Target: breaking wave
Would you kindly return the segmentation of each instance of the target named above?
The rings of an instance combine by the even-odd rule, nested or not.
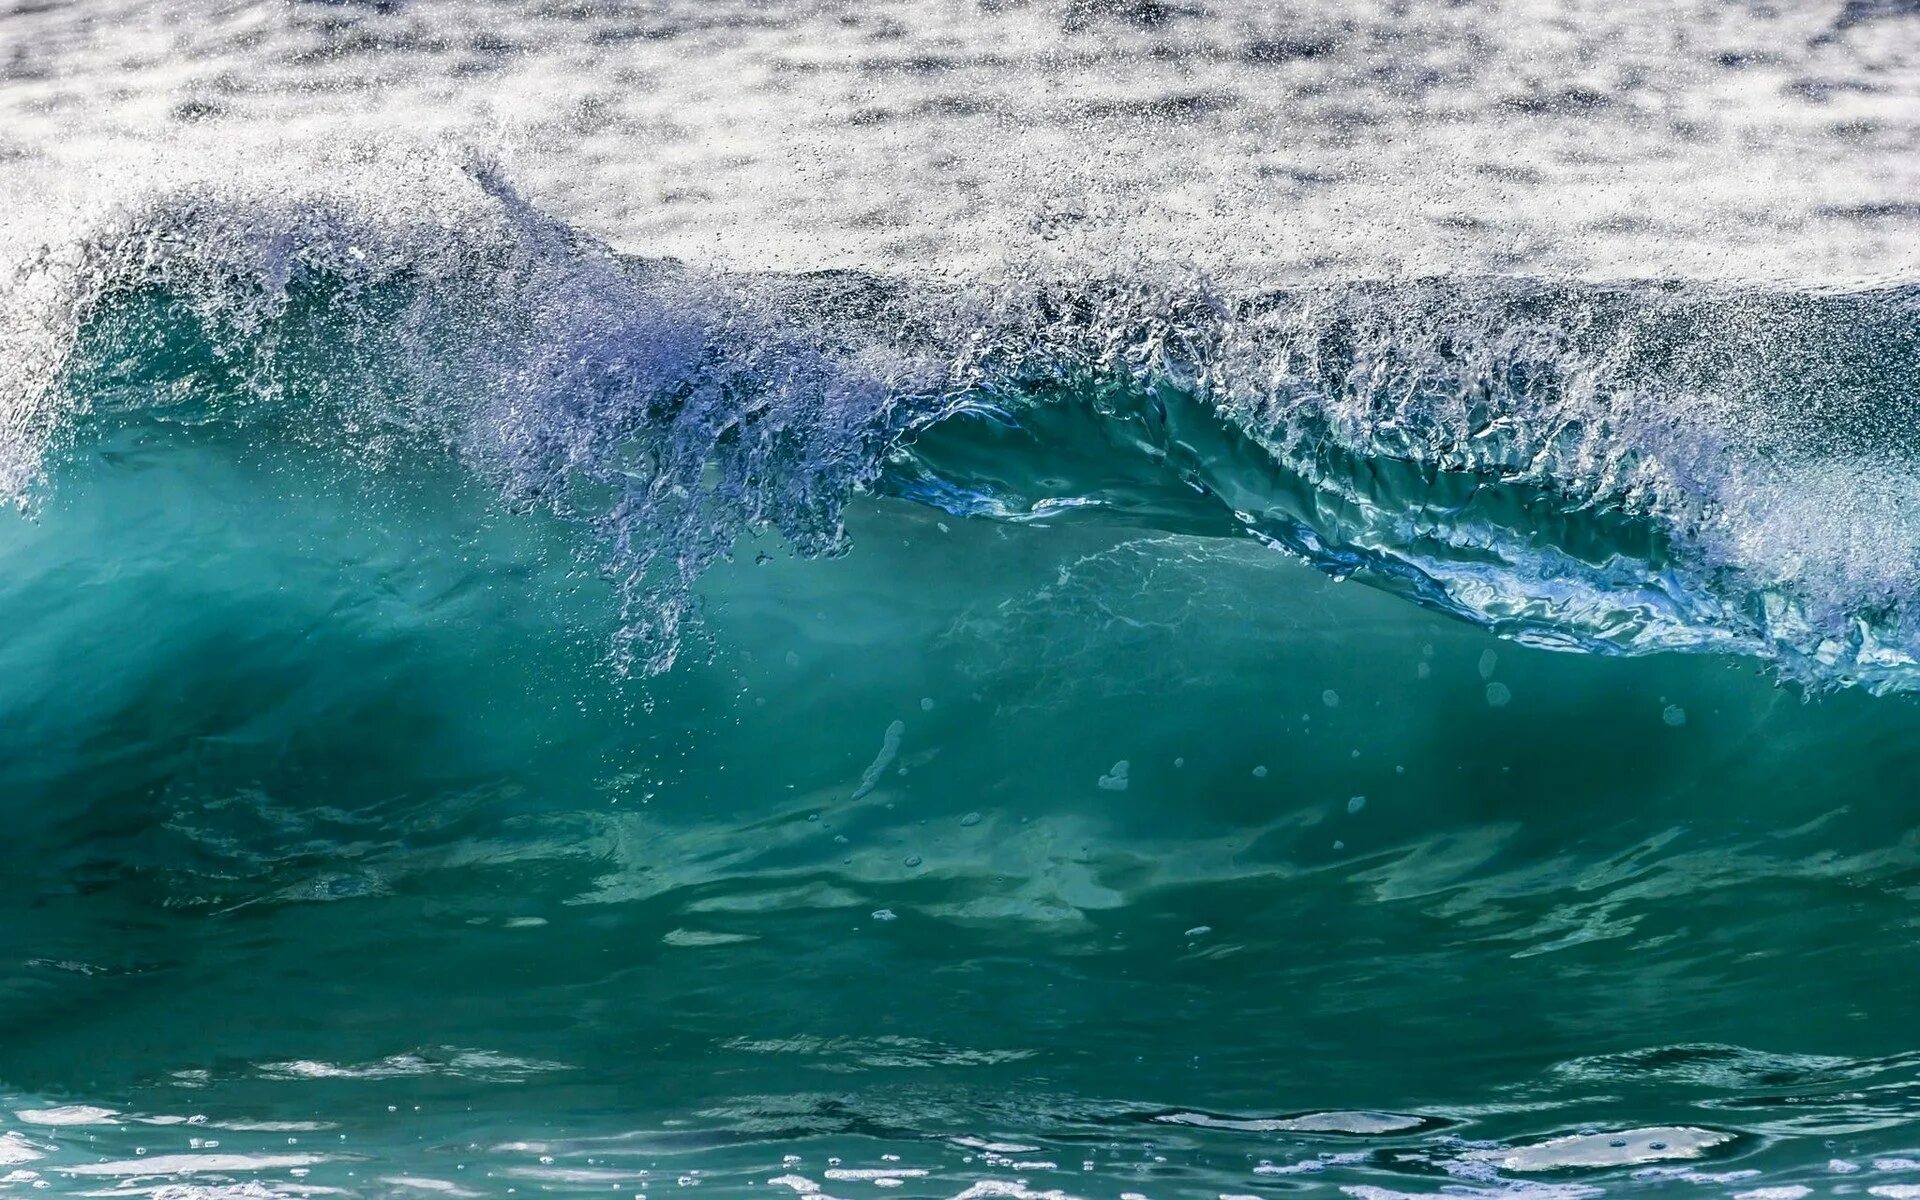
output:
[[[98,209],[0,275],[0,491],[27,510],[58,480],[58,463],[122,421],[215,424],[401,470],[420,449],[455,453],[517,509],[543,508],[587,531],[580,552],[612,580],[624,602],[616,665],[652,673],[671,667],[695,610],[696,580],[748,531],[775,529],[801,554],[832,554],[844,544],[843,508],[862,491],[907,498],[962,515],[1025,522],[1095,521],[1253,539],[1528,644],[1608,654],[1697,649],[1751,655],[1806,683],[1904,691],[1920,685],[1920,492],[1916,482],[1920,285],[1797,292],[1683,282],[1598,283],[1497,277],[1325,282],[1241,294],[1167,277],[963,280],[853,274],[723,275],[616,253],[534,209],[487,163],[420,156],[312,178],[176,183]]]

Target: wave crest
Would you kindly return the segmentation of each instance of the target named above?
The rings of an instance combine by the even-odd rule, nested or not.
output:
[[[1198,281],[1085,279],[966,285],[846,274],[724,277],[619,255],[535,210],[484,162],[375,158],[301,189],[232,181],[176,186],[113,209],[9,272],[0,287],[8,366],[0,370],[0,489],[22,501],[43,484],[56,450],[85,442],[90,421],[132,409],[144,418],[254,422],[262,435],[311,437],[334,452],[382,456],[421,438],[454,449],[517,506],[540,506],[584,527],[627,603],[618,664],[664,671],[677,654],[700,573],[750,529],[775,528],[804,554],[838,550],[844,504],[869,488],[996,519],[1108,519],[1151,528],[1247,535],[1531,644],[1606,653],[1708,648],[1753,654],[1804,680],[1900,691],[1920,682],[1920,489],[1914,485],[1918,288],[1799,294],[1685,284],[1590,285],[1502,279],[1425,279],[1224,294]]]

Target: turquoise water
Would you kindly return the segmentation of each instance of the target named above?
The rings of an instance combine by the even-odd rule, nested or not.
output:
[[[1918,736],[1898,555],[1901,475],[1879,467],[1911,397],[1911,310],[1905,297],[1697,300],[1662,310],[1657,294],[1461,300],[1340,324],[1289,409],[1234,407],[1220,348],[1165,349],[1182,316],[1131,328],[1069,317],[956,367],[947,385],[858,371],[874,320],[842,291],[753,303],[778,333],[741,337],[741,310],[687,296],[688,327],[632,307],[569,325],[555,352],[550,309],[423,304],[388,276],[342,292],[322,272],[251,324],[166,293],[103,291],[50,392],[25,513],[0,527],[0,788],[10,829],[0,879],[0,1186],[152,1196],[771,1193],[934,1196],[1548,1194],[1920,1187]],[[1645,311],[1711,365],[1741,321],[1785,339],[1765,363],[1823,364],[1828,409],[1866,414],[1809,446],[1797,386],[1739,390],[1749,420],[1703,434],[1689,366],[1642,353],[1604,390],[1578,337],[1618,348]],[[1343,433],[1363,380],[1394,382],[1393,361],[1417,366],[1396,418]],[[1779,480],[1802,481],[1825,519],[1780,517]],[[1786,572],[1734,536],[1754,527],[1800,556]],[[1838,527],[1860,536],[1818,554],[1804,538]],[[1680,416],[1644,420],[1648,393]]]

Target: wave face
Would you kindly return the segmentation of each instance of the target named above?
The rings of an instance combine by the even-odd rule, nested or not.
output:
[[[918,500],[958,515],[1029,521],[1104,517],[1150,529],[1246,535],[1528,644],[1609,654],[1708,649],[1758,657],[1807,682],[1904,691],[1919,677],[1920,499],[1912,489],[1920,288],[1803,292],[1694,285],[1574,285],[1503,279],[1441,279],[1235,292],[1109,280],[943,290],[867,275],[719,276],[617,255],[532,209],[488,167],[471,164],[423,189],[420,212],[333,196],[270,203],[213,189],[167,195],[128,209],[28,269],[8,292],[19,351],[8,380],[5,482],[17,501],[29,501],[52,448],[84,443],[86,423],[131,410],[241,427],[262,421],[352,457],[418,438],[454,447],[515,506],[539,505],[592,531],[595,556],[628,598],[616,659],[658,672],[674,662],[697,576],[747,532],[771,527],[809,555],[840,547],[842,508],[861,489]]]

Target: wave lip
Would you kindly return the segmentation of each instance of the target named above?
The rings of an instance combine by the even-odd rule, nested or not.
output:
[[[1887,691],[1911,688],[1919,646],[1920,492],[1913,482],[1920,404],[1911,367],[1920,363],[1915,288],[1808,294],[1671,285],[1571,285],[1522,280],[1428,280],[1225,297],[1084,291],[1067,299],[1019,343],[1037,347],[967,420],[925,432],[902,454],[897,491],[960,514],[1031,520],[1093,509],[1188,533],[1226,524],[1342,577],[1353,576],[1528,644],[1606,654],[1709,650],[1760,656],[1798,680]]]
[[[840,544],[839,512],[856,485],[876,469],[908,366],[873,360],[881,348],[830,346],[745,303],[726,283],[663,265],[629,260],[532,208],[486,161],[378,157],[345,166],[343,180],[295,187],[276,176],[172,185],[106,207],[1,276],[0,492],[24,507],[47,481],[48,466],[105,421],[132,418],[230,425],[370,461],[424,446],[453,452],[495,483],[509,506],[542,508],[591,531],[597,564],[621,592],[625,617],[614,664],[658,672],[672,666],[698,575],[748,529],[776,528],[804,553],[831,553]]]
[[[1680,283],[1597,285],[1517,279],[1419,279],[1234,293],[1149,279],[965,285],[855,275],[719,276],[621,256],[531,207],[486,163],[414,157],[292,191],[249,181],[177,185],[95,215],[0,282],[7,366],[0,368],[0,489],[28,504],[57,458],[109,419],[211,421],[374,461],[424,445],[458,454],[517,507],[540,507],[578,525],[626,604],[615,663],[659,672],[674,662],[702,571],[751,529],[776,529],[804,554],[832,554],[844,546],[843,506],[862,490],[880,490],[962,515],[1035,522],[1096,519],[1176,532],[1248,537],[1529,644],[1607,654],[1708,650],[1753,655],[1808,683],[1906,691],[1920,679],[1919,287],[1792,293]]]

